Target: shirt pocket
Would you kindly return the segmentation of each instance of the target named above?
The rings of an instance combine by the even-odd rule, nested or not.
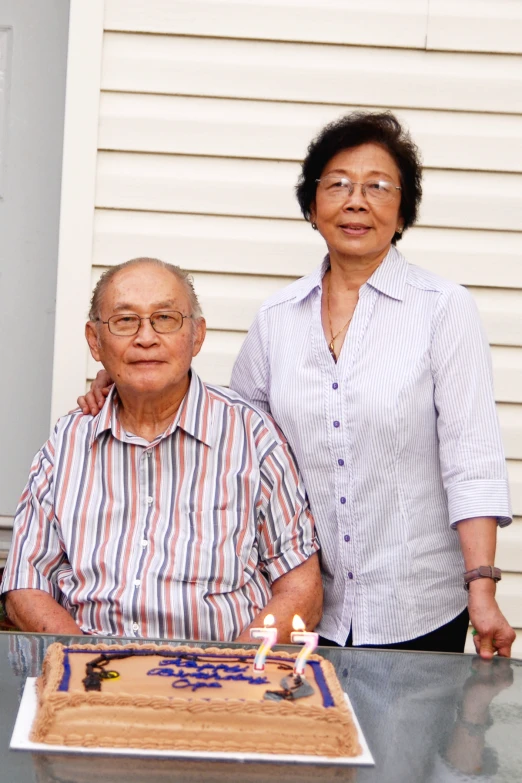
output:
[[[210,593],[229,592],[239,588],[248,580],[252,571],[257,567],[258,551],[254,510],[241,507],[221,506],[208,506],[198,507],[192,503],[182,503],[178,515],[178,535],[173,546],[174,578],[182,582],[199,585]]]

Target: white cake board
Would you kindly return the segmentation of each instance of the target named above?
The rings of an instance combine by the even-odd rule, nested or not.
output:
[[[374,766],[374,761],[365,738],[347,695],[345,697],[358,732],[358,738],[363,752],[355,757],[334,757],[291,754],[278,754],[211,751],[156,750],[124,748],[93,748],[66,746],[32,742],[29,738],[30,732],[36,713],[37,704],[36,689],[36,678],[27,678],[9,748],[16,750],[28,750],[33,752],[78,754],[172,758],[188,758],[202,760],[285,763],[346,766]]]

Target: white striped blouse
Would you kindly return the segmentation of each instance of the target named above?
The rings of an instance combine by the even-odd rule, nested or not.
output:
[[[233,641],[269,601],[272,582],[302,563],[318,549],[305,491],[290,450],[270,418],[228,390],[204,385],[193,371],[190,387],[173,424],[152,443],[123,431],[117,416],[117,399],[112,393],[96,418],[75,412],[60,419],[50,440],[37,455],[15,517],[13,541],[0,592],[23,588],[37,588],[50,594],[70,611],[84,632],[107,635]]]
[[[467,595],[462,584],[463,560],[455,527],[458,520],[479,516],[496,516],[501,526],[511,522],[507,476],[493,393],[489,351],[472,297],[464,288],[410,265],[394,247],[360,291],[359,300],[337,363],[331,358],[321,323],[322,278],[330,263],[327,256],[321,268],[275,294],[263,305],[247,337],[234,368],[231,385],[241,395],[272,413],[295,453],[306,485],[320,543],[325,596],[324,613],[318,629],[321,634],[343,645],[351,628],[355,645],[398,643],[426,634],[457,616],[466,607]]]

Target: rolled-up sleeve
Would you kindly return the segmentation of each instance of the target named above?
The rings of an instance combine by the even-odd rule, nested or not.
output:
[[[437,423],[442,479],[447,496],[450,522],[453,528],[462,519],[487,516],[496,517],[499,525],[504,526],[511,522],[510,499],[506,465],[494,397],[490,352],[475,304],[469,292],[461,287],[455,287],[441,304],[434,323],[431,357],[435,388],[435,404],[438,416]]]
[[[320,549],[316,538],[314,521],[310,511],[307,496],[292,453],[287,443],[281,440],[270,446],[271,436],[268,432],[258,445],[264,453],[261,465],[261,495],[258,513],[258,543],[260,560],[272,582],[301,564]]]
[[[54,522],[54,511],[52,498],[54,451],[53,437],[37,454],[31,468],[29,479],[21,497],[14,519],[12,543],[0,589],[0,595],[10,591],[24,588],[39,589],[51,595],[59,602],[61,594],[54,577],[66,558]]]

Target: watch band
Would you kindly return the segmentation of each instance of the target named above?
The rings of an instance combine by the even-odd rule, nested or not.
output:
[[[479,566],[478,568],[470,570],[464,573],[464,585],[467,590],[469,590],[469,583],[477,579],[484,578],[488,578],[492,579],[496,582],[500,581],[502,577],[502,573],[500,569],[493,566]]]
[[[464,717],[464,710],[463,703],[461,702],[457,705],[456,712],[456,719],[462,727],[464,727],[471,736],[480,736],[484,734],[486,730],[490,728],[493,724],[493,719],[489,708],[487,708],[485,721],[477,722],[466,720]]]

